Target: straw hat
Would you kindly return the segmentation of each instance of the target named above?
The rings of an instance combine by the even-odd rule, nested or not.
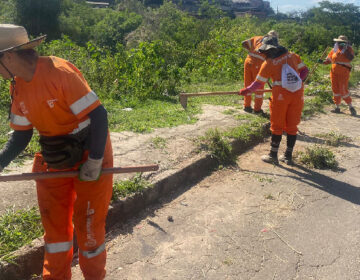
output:
[[[0,24],[0,53],[8,51],[12,51],[24,49],[30,49],[35,47],[44,41],[46,35],[41,36],[34,39],[30,41],[26,31],[24,27],[11,24]]]
[[[334,38],[333,41],[338,42],[343,42],[348,43],[349,42],[347,36],[343,35],[341,35],[337,38]]]
[[[277,37],[278,38],[279,37],[277,32],[275,30],[271,30],[266,34],[269,36]]]
[[[268,36],[263,39],[262,44],[258,49],[261,52],[263,52],[273,48],[278,48],[279,46],[277,37],[272,36]]]

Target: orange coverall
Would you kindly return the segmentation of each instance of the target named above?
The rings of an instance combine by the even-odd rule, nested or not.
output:
[[[36,180],[39,207],[44,230],[45,252],[43,270],[43,279],[71,279],[71,264],[73,256],[73,222],[77,236],[79,251],[79,262],[85,279],[104,279],[106,258],[105,243],[105,222],[112,193],[113,175],[103,175],[96,181],[80,181],[77,177]],[[67,61],[56,57],[39,57],[33,79],[28,83],[16,76],[16,84],[11,113],[11,127],[15,130],[27,130],[35,127],[41,136],[56,136],[76,133],[90,125],[89,113],[101,104],[97,96],[90,88],[80,72],[76,67]],[[103,167],[113,167],[113,161],[111,144],[109,134],[108,136],[104,154]],[[33,172],[54,171],[48,168],[40,153],[34,156]],[[85,151],[82,161],[78,162],[71,170],[78,169],[80,164],[86,160],[89,151]]]
[[[274,59],[267,59],[262,65],[258,75],[256,81],[264,84],[270,77],[273,82],[272,94],[269,106],[270,106],[270,117],[272,134],[281,136],[284,130],[289,135],[296,135],[298,130],[297,126],[300,123],[303,106],[304,104],[303,87],[295,92],[290,92],[281,86],[281,79],[282,67],[286,62],[299,74],[302,69],[306,68],[305,64],[302,62],[300,57],[296,54],[288,52]]]
[[[265,60],[265,55],[256,50],[262,45],[263,36],[255,36],[246,41],[249,48],[249,53],[245,60],[244,67],[244,87],[248,87],[250,85],[254,82],[262,64]],[[262,106],[263,100],[263,93],[256,93],[255,96],[254,107],[254,111],[260,111]],[[251,107],[252,93],[248,93],[244,98],[244,107]],[[264,87],[260,88],[261,89]]]
[[[340,104],[342,99],[348,104],[353,103],[349,93],[348,88],[348,82],[350,77],[351,67],[350,61],[346,56],[342,50],[339,49],[335,52],[333,48],[328,55],[326,61],[325,59],[325,64],[332,63],[330,75],[333,94],[333,100],[336,105]],[[353,56],[354,52],[351,46],[347,46]]]

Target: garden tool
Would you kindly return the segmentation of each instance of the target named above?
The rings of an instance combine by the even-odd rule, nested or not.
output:
[[[309,78],[315,71],[319,63],[318,61],[312,68],[309,72],[309,73],[303,83],[304,83],[304,86],[306,82]],[[331,48],[332,47],[327,47],[321,56],[319,60],[323,61],[327,55]]]
[[[45,172],[41,172],[23,173],[10,175],[6,175],[0,176],[0,182],[11,181],[37,180],[55,178],[78,177],[79,173],[78,169],[73,171],[67,171]],[[136,172],[140,172],[157,171],[159,168],[159,166],[154,164],[155,165],[133,166],[122,167],[106,168],[102,169],[101,174],[131,173]]]
[[[227,92],[206,92],[188,93],[180,93],[179,95],[179,99],[182,106],[185,110],[187,107],[187,101],[188,97],[202,96],[217,95],[236,95],[240,92],[238,91],[231,91]],[[257,93],[255,92],[261,93],[266,92],[270,92],[273,90],[269,89],[264,89],[262,90],[258,90],[254,92]]]

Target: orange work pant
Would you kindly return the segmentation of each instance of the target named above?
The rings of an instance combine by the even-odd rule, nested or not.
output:
[[[331,82],[333,94],[333,100],[336,105],[340,105],[342,99],[347,103],[345,104],[350,104],[352,101],[348,89],[348,83],[350,76],[350,70],[340,65],[335,65],[335,66],[330,73]]]
[[[245,59],[244,68],[244,87],[248,87],[250,85],[254,82],[263,62],[262,60],[258,59],[249,56]],[[263,103],[263,94],[265,93],[256,93],[255,95],[254,108],[255,111],[260,111]],[[244,97],[244,107],[250,107],[251,105],[252,97],[252,93],[250,93]],[[263,89],[265,87],[263,87],[259,89]]]
[[[275,86],[269,103],[270,111],[271,133],[277,135],[282,135],[284,130],[288,135],[296,135],[298,130],[297,126],[300,123],[303,106],[304,106],[303,89],[300,90],[293,93],[286,90],[278,86]]]
[[[45,252],[43,270],[43,279],[50,280],[66,280],[71,279],[71,266],[73,255],[73,225],[74,223],[79,249],[79,260],[80,266],[86,280],[97,280],[105,278],[105,265],[106,261],[105,238],[105,223],[109,205],[112,194],[113,180],[112,174],[107,175],[101,175],[98,180],[89,182],[81,181],[76,177],[70,178],[57,178],[41,180],[36,180],[38,200],[42,222],[45,232],[44,238],[45,244]],[[108,136],[102,167],[107,168],[113,167],[112,146]],[[35,156],[33,168],[33,172],[43,172],[48,169],[40,153]],[[86,151],[82,162],[86,160],[87,156]],[[70,170],[78,169],[79,165]]]

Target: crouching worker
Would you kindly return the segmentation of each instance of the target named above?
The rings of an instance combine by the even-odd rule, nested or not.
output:
[[[348,83],[352,66],[350,62],[354,59],[354,52],[346,36],[340,35],[339,37],[334,39],[335,44],[333,49],[331,50],[323,64],[332,64],[330,75],[333,94],[333,100],[336,106],[333,112],[336,113],[340,113],[340,107],[341,99],[343,99],[349,107],[351,115],[356,116],[356,111],[352,104],[352,100],[348,88]]]
[[[45,252],[43,268],[43,279],[71,279],[71,266],[73,255],[73,223],[77,236],[79,251],[79,263],[85,279],[104,279],[106,258],[105,243],[105,221],[112,193],[112,175],[100,175],[101,169],[112,167],[113,162],[111,145],[108,130],[107,112],[101,104],[96,94],[92,91],[79,70],[69,62],[57,57],[40,57],[33,48],[44,40],[45,35],[30,41],[24,27],[8,24],[0,24],[0,73],[3,78],[12,80],[10,91],[12,99],[10,125],[14,131],[7,143],[0,153],[1,170],[26,148],[33,134],[33,128],[37,129],[40,135],[41,152],[35,155],[33,172],[68,170],[80,170],[80,177],[47,179],[36,181],[39,208],[44,229]]]
[[[308,69],[297,54],[289,52],[285,47],[279,45],[276,37],[268,37],[263,40],[263,44],[259,49],[266,57],[266,61],[263,63],[255,81],[248,87],[240,90],[239,95],[245,95],[262,87],[267,80],[271,78],[273,82],[272,95],[270,101],[271,141],[271,149],[269,154],[262,156],[262,160],[269,163],[278,163],[278,151],[282,136],[284,130],[287,134],[287,148],[284,155],[280,159],[288,164],[292,164],[292,154],[297,136],[297,127],[300,122],[304,102],[303,89],[303,83],[308,73]]]

